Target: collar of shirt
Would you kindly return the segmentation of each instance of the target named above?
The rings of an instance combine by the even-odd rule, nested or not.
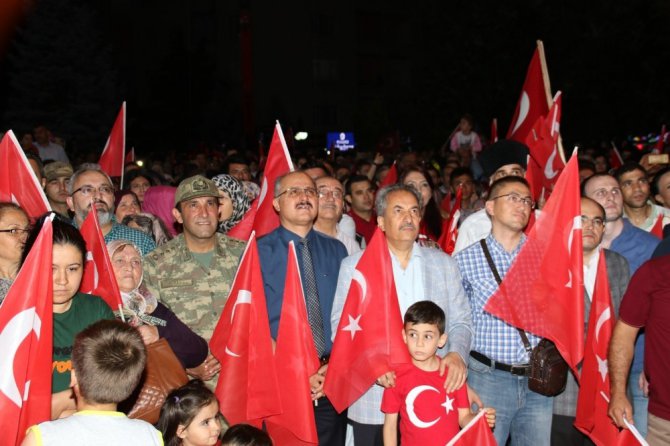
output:
[[[400,262],[394,254],[390,251],[395,284],[401,313],[401,317],[404,317],[405,312],[413,303],[424,300],[423,265],[422,253],[419,245],[415,242],[413,245],[409,261],[405,269],[402,268]]]
[[[515,258],[524,244],[526,240],[526,235],[522,232],[520,240],[518,244],[512,252],[508,252],[495,238],[492,233],[487,236],[486,241],[488,247],[491,252],[495,260],[495,253],[503,256]],[[502,277],[503,273],[499,272]]]
[[[592,296],[595,284],[598,267],[598,264],[601,253],[601,247],[599,246],[595,248],[588,262],[583,264],[584,272],[584,284],[589,300],[592,300]]]

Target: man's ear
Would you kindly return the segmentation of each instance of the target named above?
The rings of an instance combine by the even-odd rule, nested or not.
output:
[[[73,388],[78,385],[78,382],[76,377],[76,373],[74,369],[72,369],[71,372],[70,387]]]
[[[69,195],[66,199],[66,203],[67,203],[69,209],[74,212],[75,208],[74,210],[73,198],[70,196]]]
[[[278,214],[280,211],[279,198],[274,198],[272,202],[273,206],[273,207]]]
[[[377,223],[378,227],[383,231],[381,232],[385,232],[384,221],[384,217],[382,216],[377,216]]]
[[[175,208],[174,207],[171,211],[173,216],[178,223],[183,224],[183,218],[182,220],[181,212]]]
[[[402,334],[403,341],[406,345],[407,343],[407,335],[404,328],[401,330]]]
[[[351,196],[350,194],[346,194],[344,197],[344,201],[345,200],[347,204],[351,205],[352,203]]]
[[[492,216],[493,216],[493,210],[495,202],[492,200],[490,200],[485,202],[485,208],[487,215]]]

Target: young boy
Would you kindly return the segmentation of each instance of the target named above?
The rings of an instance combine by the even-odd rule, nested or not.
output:
[[[77,400],[77,413],[67,418],[41,423],[30,428],[21,446],[46,445],[65,445],[70,446],[89,445],[108,446],[117,445],[128,446],[135,445],[142,446],[163,445],[162,436],[152,425],[144,421],[128,419],[124,414],[116,411],[118,403],[126,399],[137,386],[142,376],[146,361],[146,350],[139,332],[133,327],[116,320],[101,320],[82,331],[75,338],[72,355],[71,383]]]
[[[462,387],[453,393],[447,394],[444,388],[444,378],[439,375],[440,358],[436,354],[437,350],[445,345],[447,341],[445,330],[445,312],[434,303],[429,301],[420,301],[409,307],[404,318],[403,338],[408,348],[413,363],[396,370],[396,386],[385,389],[382,401],[381,410],[386,414],[383,430],[384,446],[397,446],[398,418],[400,414],[400,435],[403,445],[444,445],[459,432],[459,426],[463,427],[476,416],[470,412],[466,386]],[[485,408],[487,421],[492,428],[495,423],[495,409]]]

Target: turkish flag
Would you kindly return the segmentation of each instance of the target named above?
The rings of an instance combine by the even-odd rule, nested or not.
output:
[[[379,189],[394,184],[398,181],[398,173],[396,163],[394,162],[389,169],[386,175],[379,185]]]
[[[51,208],[39,182],[12,130],[8,130],[0,142],[0,201],[14,202],[21,206],[31,218],[35,218],[51,210]]]
[[[105,302],[113,309],[117,309],[121,310],[122,304],[122,300],[112,265],[99,224],[94,204],[91,209],[80,228],[80,232],[86,243],[87,248],[86,259],[86,263],[80,289],[84,293],[93,294],[102,297]]]
[[[663,224],[664,214],[661,212],[658,216],[656,221],[654,225],[650,230],[650,233],[656,236],[660,239],[663,239]]]
[[[275,353],[275,360],[277,375],[282,377],[282,385],[280,389],[281,403],[284,413],[265,419],[268,431],[276,446],[293,445],[317,445],[318,441],[309,377],[318,371],[320,364],[311,333],[296,253],[293,240],[289,244],[285,287]]]
[[[616,316],[611,302],[610,289],[604,252],[601,251],[598,266],[589,319],[583,365],[581,374],[576,416],[574,425],[597,445],[638,444],[634,437],[627,441],[619,442],[619,437],[628,438],[627,434],[621,435],[619,430],[607,414],[610,394],[610,385],[607,361],[608,346],[612,333]]]
[[[460,216],[460,210],[462,199],[462,188],[460,185],[457,191],[454,205],[449,219],[444,222],[441,236],[438,240],[438,244],[447,254],[451,255],[454,250],[456,241],[458,234],[458,223]]]
[[[527,239],[498,289],[488,301],[484,309],[508,323],[538,336],[548,338],[555,343],[563,357],[576,373],[578,363],[582,360],[584,345],[583,265],[580,193],[577,157],[574,153],[558,180],[553,192],[529,233]]]
[[[266,303],[255,235],[252,233],[242,257],[227,301],[210,341],[210,350],[222,366],[215,393],[220,401],[220,410],[230,425],[248,423],[260,428],[264,418],[282,412],[279,389],[271,340]]]
[[[613,145],[611,150],[610,151],[610,165],[611,169],[615,170],[622,166],[624,162],[622,157],[616,146]]]
[[[408,363],[410,359],[401,334],[403,324],[394,279],[389,249],[384,234],[377,228],[375,233],[356,266],[335,337],[324,386],[325,393],[338,412],[342,412],[368,390],[378,377],[391,370],[400,364]]]
[[[519,100],[507,134],[506,139],[510,139],[525,143],[527,137],[538,118],[547,114],[549,107],[547,95],[548,88],[545,84],[542,67],[540,49],[540,45],[538,44],[530,63]]]
[[[125,163],[131,163],[135,161],[135,150],[133,146],[128,152],[126,155],[125,159]]]
[[[491,133],[490,144],[493,144],[498,141],[498,133],[497,122],[497,118],[493,118],[492,120],[491,127]]]
[[[447,443],[447,446],[470,446],[474,445],[481,446],[497,446],[497,442],[489,426],[485,417],[486,412],[482,410],[479,414],[472,419],[460,432]]]
[[[52,352],[53,346],[52,281],[52,228],[51,219],[47,218],[36,241],[33,246],[0,308],[0,350],[2,354],[0,366],[0,431],[5,445],[21,445],[27,428],[33,425],[50,419],[51,411]]]
[[[99,164],[103,171],[107,173],[110,177],[122,177],[124,168],[125,156],[126,132],[126,102],[124,101],[118,114],[99,160]],[[120,185],[123,186],[123,180]]]
[[[565,165],[558,153],[558,146],[561,109],[561,91],[556,94],[551,108],[546,116],[540,116],[536,121],[526,139],[525,143],[529,147],[530,155],[527,174],[533,178],[535,188],[533,195],[534,200],[540,199],[540,190],[551,191]]]
[[[240,221],[226,233],[227,236],[241,240],[248,240],[253,230],[253,227],[257,210],[258,198],[256,198],[251,204],[248,210]]]
[[[261,237],[266,234],[272,231],[279,226],[279,218],[273,206],[273,201],[275,181],[277,178],[294,170],[294,168],[280,125],[277,121],[269,150],[263,178],[261,184],[261,190],[256,207],[257,209],[253,224],[253,229],[256,233],[257,237]]]

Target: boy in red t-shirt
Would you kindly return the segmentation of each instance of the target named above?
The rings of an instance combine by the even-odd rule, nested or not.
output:
[[[429,301],[420,301],[409,307],[404,318],[403,337],[413,362],[396,370],[396,386],[385,389],[382,401],[381,410],[386,414],[383,430],[384,446],[394,446],[398,444],[398,418],[400,418],[400,435],[403,445],[444,445],[459,432],[459,428],[468,424],[475,415],[470,412],[466,386],[447,394],[444,388],[444,378],[439,375],[440,358],[436,354],[437,350],[445,345],[447,341],[445,330],[445,312],[434,303]],[[495,423],[495,409],[484,408],[489,426],[493,427]]]

